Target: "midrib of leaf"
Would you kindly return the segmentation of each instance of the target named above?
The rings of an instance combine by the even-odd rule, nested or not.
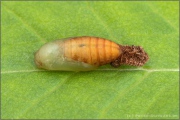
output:
[[[133,71],[131,72],[135,71],[139,71],[154,72],[179,72],[179,68],[165,69],[143,69],[139,68],[141,69],[97,69],[94,71],[123,71],[121,72],[126,71]],[[19,70],[17,71],[1,71],[1,74],[5,74],[18,73],[23,73],[38,72],[48,72],[46,71],[50,72],[54,72],[50,70]]]

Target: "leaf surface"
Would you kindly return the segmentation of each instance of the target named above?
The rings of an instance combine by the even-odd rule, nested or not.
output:
[[[179,2],[138,2],[130,1],[126,2],[120,1],[99,2],[91,1],[78,2],[72,1],[64,2],[66,1],[24,2],[17,1],[15,2],[8,2],[2,1],[1,12],[1,29],[2,33],[1,40],[1,99],[1,114],[3,119],[58,119],[79,118],[83,119],[87,118],[92,119],[98,118],[127,119],[131,118],[136,119],[167,119],[171,118],[175,119],[179,118],[179,54]],[[144,66],[140,68],[127,66],[122,66],[118,68],[113,68],[109,65],[102,66],[95,71],[83,72],[67,72],[61,71],[57,72],[51,71],[46,71],[37,69],[34,63],[34,53],[45,43],[53,40],[76,36],[96,36],[108,39],[123,45],[139,45],[143,47],[149,55],[150,59]]]

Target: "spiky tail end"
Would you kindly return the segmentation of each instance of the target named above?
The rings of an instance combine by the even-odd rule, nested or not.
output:
[[[125,64],[135,66],[143,66],[149,59],[148,55],[141,46],[137,46],[131,45],[133,46],[121,46],[121,48],[123,52],[121,56],[120,57],[120,64]]]
[[[122,53],[115,61],[111,62],[111,65],[114,67],[118,67],[123,64],[135,66],[143,66],[149,59],[148,55],[141,46],[133,46],[135,45],[129,46],[125,46],[119,45],[122,51]]]

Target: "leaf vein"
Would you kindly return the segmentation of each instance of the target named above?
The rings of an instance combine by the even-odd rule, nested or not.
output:
[[[135,71],[139,71],[154,72],[179,72],[179,68],[174,68],[170,69],[97,69],[93,71],[123,71],[121,72],[128,71],[133,71],[131,72]],[[21,70],[15,71],[11,70],[13,71],[1,71],[1,74],[5,74],[18,73],[23,73],[38,72],[53,72],[55,71],[47,70]]]
[[[111,106],[114,106],[119,100],[123,98],[124,95],[127,95],[125,94],[132,90],[136,87],[146,78],[152,73],[150,72],[149,72],[145,74],[143,78],[138,81],[131,86],[130,86],[126,89],[122,91],[119,92],[120,94],[112,100],[111,100],[109,104],[100,111],[102,111],[99,117],[100,118],[104,118],[109,109],[113,107]]]
[[[38,32],[31,26],[18,14],[9,8],[5,5],[3,5],[6,11],[14,15],[14,17],[18,19],[20,22],[21,20],[21,24],[22,22],[27,29],[28,30],[30,31],[38,37],[41,41],[41,42],[45,43],[46,42],[44,37],[43,39],[43,37],[38,34],[40,33],[36,33]]]
[[[33,101],[32,104],[33,105],[30,105],[27,109],[23,110],[23,114],[22,112],[21,115],[18,116],[17,119],[21,119],[20,118],[24,116],[22,115],[24,115],[35,106],[41,101],[45,99],[44,98],[50,95],[62,86],[66,81],[77,73],[76,71],[75,73],[73,73],[68,77],[61,82],[57,85],[52,88],[53,89],[46,91],[48,92],[44,92],[46,93],[44,94],[38,98]]]

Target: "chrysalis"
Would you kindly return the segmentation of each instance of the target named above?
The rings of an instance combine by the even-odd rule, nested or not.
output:
[[[104,65],[110,63],[113,67],[117,67],[123,64],[125,64],[135,66],[141,66],[145,64],[148,60],[149,58],[147,54],[143,49],[142,47],[138,46],[124,46],[103,38],[84,36],[80,37],[68,38],[66,39],[53,41],[45,44],[36,52],[35,57],[35,62],[38,68],[42,68],[50,70],[54,70],[73,71],[87,71],[96,69],[99,66]]]

